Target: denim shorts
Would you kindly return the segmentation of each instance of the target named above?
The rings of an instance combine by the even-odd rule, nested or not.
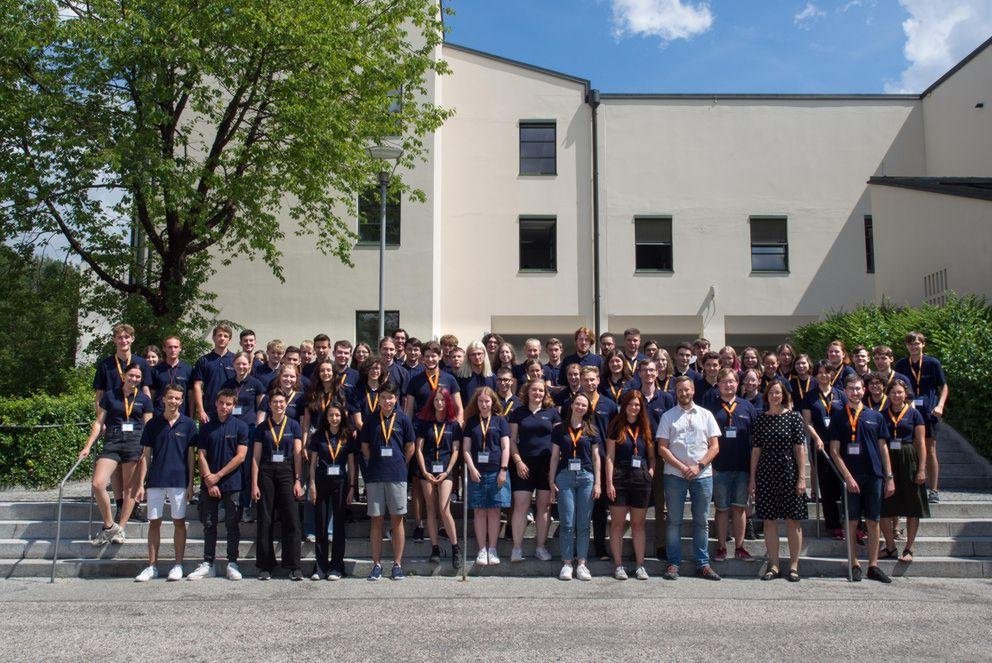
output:
[[[746,507],[748,502],[748,495],[749,473],[741,471],[714,471],[713,478],[713,499],[717,510],[723,511],[728,510],[731,506]]]
[[[849,513],[848,518],[852,521],[858,520],[863,515],[865,519],[877,522],[880,520],[883,488],[884,481],[881,477],[862,475],[853,477],[860,488],[860,494],[855,494],[847,491]]]
[[[481,481],[477,483],[469,479],[468,484],[468,506],[473,509],[508,508],[511,503],[510,479],[508,475],[502,487],[497,487],[497,479],[498,471],[491,472],[480,472]]]

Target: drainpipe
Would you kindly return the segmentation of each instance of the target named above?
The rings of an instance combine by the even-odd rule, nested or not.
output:
[[[600,104],[600,92],[595,89],[590,89],[586,96],[586,102],[591,109],[592,147],[592,213],[593,225],[592,229],[593,241],[593,293],[594,315],[593,325],[596,339],[600,335],[601,307],[600,276],[599,185],[598,142],[598,115],[597,110]]]

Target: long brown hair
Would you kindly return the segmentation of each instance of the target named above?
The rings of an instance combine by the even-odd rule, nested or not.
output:
[[[640,404],[640,411],[637,417],[636,425],[643,433],[646,444],[650,444],[651,436],[651,427],[643,394],[638,390],[633,390],[625,393],[620,399],[620,410],[611,420],[608,426],[607,437],[613,440],[621,440],[628,422],[627,421],[626,408],[632,400],[638,400]]]

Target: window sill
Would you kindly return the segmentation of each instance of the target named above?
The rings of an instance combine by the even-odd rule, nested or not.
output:
[[[518,269],[518,275],[557,275],[557,269]]]
[[[753,270],[750,272],[750,276],[789,276],[791,271],[787,270]]]
[[[380,246],[379,242],[359,242],[354,245],[354,249],[369,250],[378,250]],[[386,250],[393,250],[401,248],[401,244],[392,244],[386,243]]]
[[[659,269],[635,269],[634,276],[674,276],[674,270],[672,269],[667,270]]]
[[[549,179],[557,177],[557,172],[550,173],[518,173],[518,177],[523,178],[547,178]]]

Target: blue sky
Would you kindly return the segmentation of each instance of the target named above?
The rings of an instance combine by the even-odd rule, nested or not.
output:
[[[445,18],[451,42],[588,79],[602,92],[837,93],[920,92],[992,34],[992,0],[675,0],[443,0],[456,14]]]

